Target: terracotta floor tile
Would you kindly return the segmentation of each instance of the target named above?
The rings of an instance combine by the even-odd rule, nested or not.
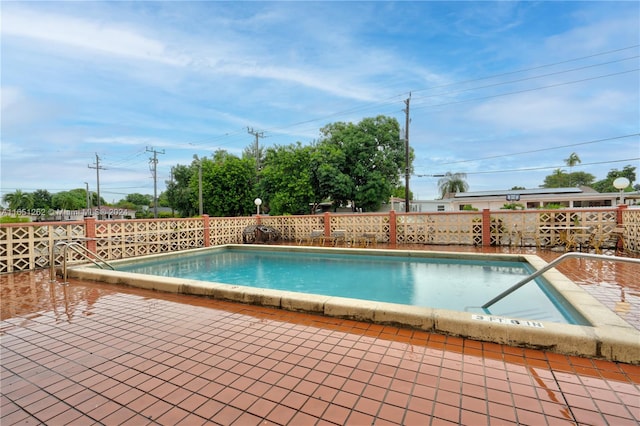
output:
[[[367,413],[372,415],[376,415],[379,409],[382,405],[382,401],[375,400],[364,397],[360,397],[356,402],[354,406],[354,410],[364,413]]]
[[[350,416],[350,411],[348,408],[337,405],[329,405],[325,411],[322,415],[322,419],[336,424],[345,424],[346,420]]]
[[[29,406],[58,423],[93,423],[89,415],[102,417],[106,423],[148,424],[150,417],[164,423],[203,424],[209,419],[222,424],[257,424],[266,416],[267,424],[384,424],[486,424],[525,423],[570,424],[584,422],[634,425],[640,420],[639,367],[561,355],[353,321],[189,297],[76,281],[67,288],[71,291],[89,289],[99,297],[91,318],[77,317],[72,323],[59,323],[47,313],[25,322],[18,318],[2,319],[1,356],[2,423],[38,422],[25,411]],[[33,287],[38,273],[25,274],[29,289]],[[7,278],[0,275],[0,286]]]
[[[317,419],[316,417],[310,415],[303,412],[296,412],[287,425],[292,426],[307,426],[316,423]],[[354,422],[353,425],[362,424],[366,423]],[[365,424],[371,424],[370,422]]]
[[[266,417],[267,420],[273,422],[273,424],[287,425],[291,419],[295,416],[296,410],[283,405],[277,405]]]
[[[507,405],[496,403],[492,401],[488,401],[488,408],[489,416],[493,419],[498,423],[503,423],[507,422],[512,423],[516,423],[516,412],[515,407],[511,405]],[[492,419],[492,424],[494,421]]]
[[[205,398],[204,402],[199,406],[192,412],[206,419],[210,419],[214,418],[216,414],[222,410],[225,406],[225,404],[211,399]],[[194,397],[199,397],[199,395],[195,395]]]
[[[224,406],[221,410],[216,413],[211,419],[217,424],[228,425],[234,424],[243,414],[243,412],[234,407],[228,406]]]
[[[625,425],[632,426],[637,426],[638,422],[637,418],[622,417],[618,417],[614,415],[606,414],[606,412],[603,416],[607,423],[607,424],[612,425],[627,426]]]
[[[462,410],[460,413],[460,424],[465,425],[485,425],[490,424],[489,418],[486,414],[473,411]]]
[[[300,410],[301,411],[315,417],[319,418],[328,406],[329,404],[328,402],[319,400],[314,398],[309,398],[303,405]]]
[[[631,419],[632,416],[629,410],[626,406],[620,404],[619,402],[615,403],[607,401],[595,400],[595,404],[599,411],[605,415],[611,415],[622,418],[627,418]]]

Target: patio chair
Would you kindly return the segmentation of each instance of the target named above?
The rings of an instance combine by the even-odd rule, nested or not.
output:
[[[372,233],[365,233],[361,235],[353,238],[353,244],[354,246],[363,247],[376,246],[377,244],[377,239],[376,234]]]
[[[345,230],[334,230],[331,234],[331,236],[327,238],[331,243],[334,246],[341,244],[346,247],[347,239],[347,231]]]
[[[514,223],[512,233],[515,237],[510,240],[514,245],[518,245],[521,247],[525,246],[525,241],[533,241],[533,242],[537,248],[540,248],[541,244],[539,236],[537,231],[530,231],[522,230],[518,229],[517,225]]]
[[[624,235],[624,226],[620,225],[614,228],[611,232],[611,238],[616,240],[613,243],[616,245],[614,246],[616,250],[619,248],[623,251],[626,249]]]
[[[563,244],[565,248],[565,252],[573,251],[578,248],[578,240],[576,235],[568,230],[561,230],[559,233],[559,241]]]
[[[606,242],[610,239],[611,233],[607,232],[603,232],[599,225],[591,234],[588,241],[587,246],[589,250],[593,248],[596,254],[602,254],[602,249]]]
[[[308,236],[300,238],[299,243],[300,245],[304,244],[305,245],[312,245],[316,242],[321,245],[324,245],[325,239],[324,234],[324,230],[312,230],[310,234]]]

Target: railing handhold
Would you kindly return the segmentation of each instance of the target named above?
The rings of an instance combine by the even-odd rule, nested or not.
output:
[[[483,305],[482,308],[486,309],[500,300],[526,284],[554,267],[568,258],[583,258],[631,263],[640,264],[640,259],[629,258],[576,252],[569,252],[559,257],[541,269],[531,274],[500,294]]]

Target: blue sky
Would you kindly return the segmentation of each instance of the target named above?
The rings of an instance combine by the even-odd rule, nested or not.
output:
[[[53,193],[86,186],[96,190],[95,154],[100,157],[100,190],[108,203],[134,192],[154,194],[147,147],[164,153],[158,155],[158,192],[163,191],[173,165],[191,163],[194,154],[207,157],[220,148],[238,155],[255,140],[246,127],[265,133],[261,146],[310,143],[319,137],[319,129],[330,122],[359,120],[381,114],[396,117],[404,127],[404,101],[410,96],[410,143],[416,154],[410,187],[417,199],[434,199],[437,195],[437,178],[424,175],[452,172],[466,173],[470,191],[505,190],[515,186],[537,188],[556,167],[567,169],[563,160],[575,151],[583,163],[573,169],[604,178],[609,170],[630,165],[640,168],[640,4],[636,2],[211,2],[13,2],[1,2],[1,193],[46,189]]]

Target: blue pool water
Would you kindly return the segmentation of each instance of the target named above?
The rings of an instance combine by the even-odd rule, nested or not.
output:
[[[325,295],[480,313],[486,313],[479,306],[530,274],[533,270],[527,263],[518,262],[388,256],[324,254],[296,252],[269,252],[233,249],[216,251],[120,266],[118,270],[154,275],[184,278],[213,282]],[[526,285],[491,307],[490,314],[526,319],[578,324],[587,323],[552,287],[541,280]]]

